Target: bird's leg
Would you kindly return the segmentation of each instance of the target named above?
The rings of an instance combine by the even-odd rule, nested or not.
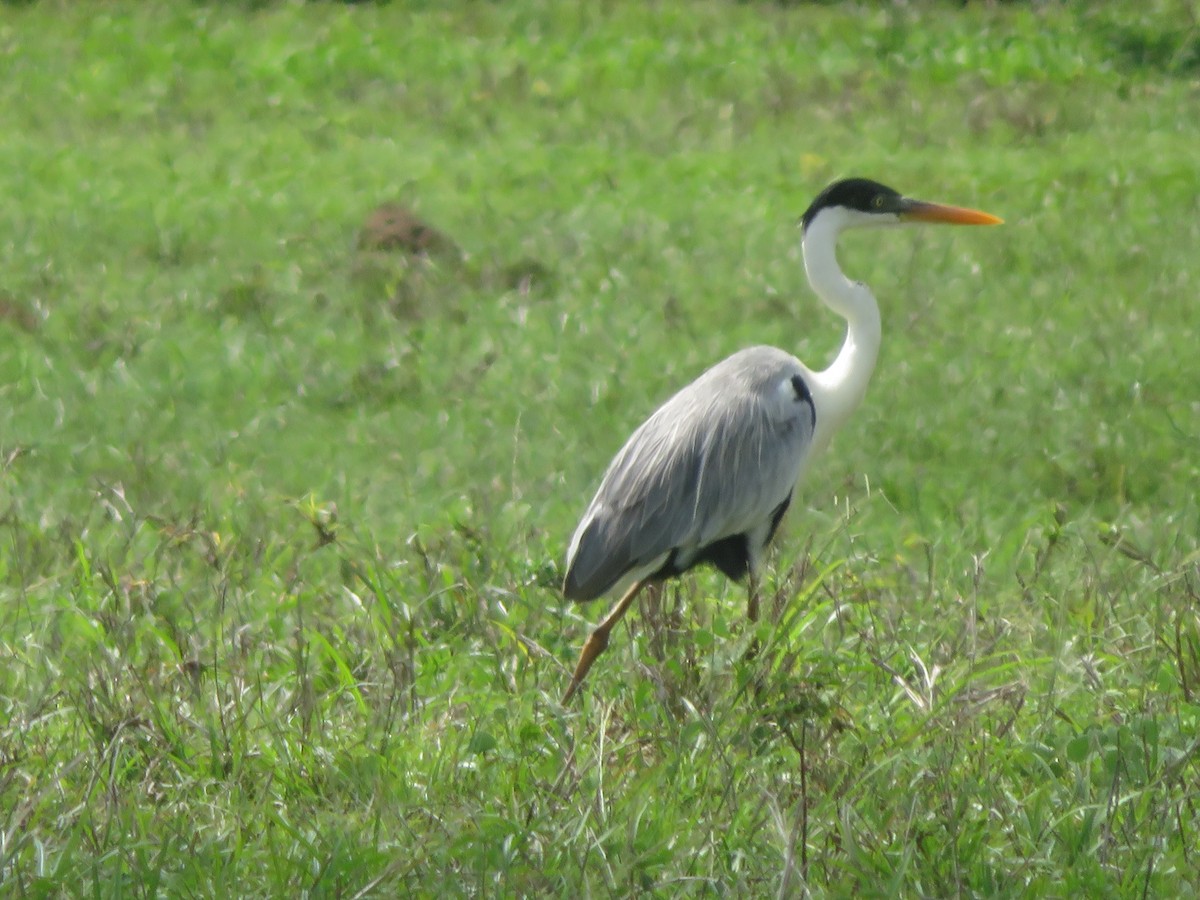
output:
[[[654,658],[660,662],[664,659],[665,649],[665,635],[667,624],[663,606],[663,582],[655,582],[648,585],[640,595],[639,611],[643,624],[646,628],[650,651]]]
[[[610,631],[626,613],[641,590],[648,582],[643,580],[633,584],[600,624],[593,631],[583,646],[574,674],[561,702],[564,706],[572,699],[593,663],[608,645]]]
[[[748,592],[747,615],[751,630],[756,632],[759,615],[759,580],[755,572],[749,572],[748,577]],[[744,656],[747,661],[752,660],[758,655],[759,645],[757,634],[753,634]]]

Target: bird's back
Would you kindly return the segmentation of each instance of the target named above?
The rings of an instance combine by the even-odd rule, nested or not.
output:
[[[815,415],[807,385],[808,372],[793,356],[770,346],[743,349],[714,366],[667,401],[637,429],[611,463],[601,485],[575,533],[568,555],[564,594],[583,601],[601,596],[627,577],[647,577],[673,555],[680,570],[707,545],[761,526],[790,495],[814,431]]]

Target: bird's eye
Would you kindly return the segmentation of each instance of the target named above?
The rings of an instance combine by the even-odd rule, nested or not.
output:
[[[884,206],[884,197],[881,195],[877,195],[872,199],[872,204],[873,208],[878,209],[882,209]]]

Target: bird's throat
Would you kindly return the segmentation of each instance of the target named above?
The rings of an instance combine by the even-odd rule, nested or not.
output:
[[[881,340],[881,320],[878,305],[871,291],[864,285],[847,278],[837,262],[835,248],[840,226],[819,216],[805,232],[803,251],[806,273],[813,288],[829,308],[847,321],[847,331],[841,349],[829,368],[813,374],[815,393],[819,394],[816,444],[821,448],[855,410],[864,398],[879,352]]]

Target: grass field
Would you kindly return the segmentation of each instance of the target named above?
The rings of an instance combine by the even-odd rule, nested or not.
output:
[[[1200,890],[1200,303],[1200,31],[1195,4],[778,4],[675,0],[653,3],[68,3],[0,5],[0,894],[7,896],[1195,896]],[[775,343],[819,366],[837,349],[842,328],[806,287],[795,220],[826,182],[855,173],[913,195],[983,208],[1006,218],[1003,228],[890,231],[847,236],[841,262],[880,296],[886,339],[868,400],[809,476],[771,560],[762,652],[745,661],[744,592],[706,571],[629,617],[572,708],[558,705],[577,649],[604,605],[569,607],[557,593],[566,542],[611,455],[653,406],[713,362],[749,343]],[[425,260],[358,245],[363,220],[383,202],[404,203],[454,241]]]

